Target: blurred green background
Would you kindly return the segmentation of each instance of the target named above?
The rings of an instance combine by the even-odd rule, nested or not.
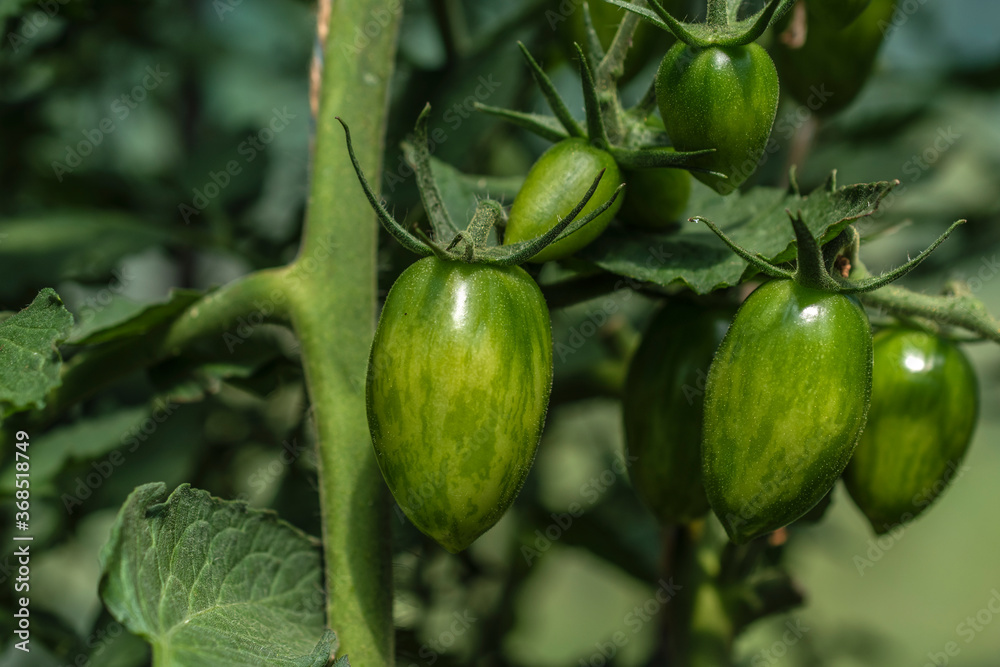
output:
[[[286,263],[296,252],[308,183],[311,126],[307,76],[314,43],[314,5],[290,0],[250,1],[0,0],[0,310],[20,310],[43,286],[54,286],[83,325],[164,297],[171,287],[210,288],[254,269]],[[607,665],[663,665],[661,620],[638,613],[657,590],[660,530],[614,467],[623,450],[616,386],[623,370],[622,351],[632,345],[655,304],[646,298],[619,291],[613,315],[603,299],[552,313],[555,339],[571,352],[556,355],[556,386],[538,461],[514,509],[467,552],[452,557],[421,535],[397,511],[394,535],[399,664],[550,667],[602,663],[601,648],[618,632],[627,640]],[[33,446],[47,454],[38,466],[33,520],[38,532],[32,589],[36,650],[28,657],[11,648],[11,615],[1,614],[0,666],[148,665],[147,649],[103,612],[96,593],[97,555],[117,509],[134,486],[151,481],[190,482],[217,495],[271,508],[314,535],[319,531],[312,435],[295,342],[285,329],[262,326],[224,369],[191,359],[136,375],[74,409],[46,433],[33,434]],[[819,126],[799,173],[804,189],[818,184],[835,167],[841,184],[898,178],[902,183],[870,229],[904,227],[865,246],[866,262],[874,271],[901,262],[958,217],[971,220],[905,283],[936,292],[946,279],[981,277],[974,294],[1000,314],[1000,281],[994,268],[1000,235],[1000,4],[992,0],[907,1],[862,97],[845,112]],[[739,665],[920,666],[952,640],[961,650],[948,664],[983,667],[1000,664],[1000,618],[981,612],[1000,588],[1000,485],[1000,351],[984,342],[967,347],[981,378],[981,421],[962,476],[931,511],[896,537],[877,541],[841,488],[820,525],[792,528],[786,561],[808,596],[804,608],[754,624],[737,642]],[[514,45],[521,38],[539,55],[575,111],[582,115],[582,97],[561,29],[550,27],[558,3],[535,0],[500,2],[407,1],[391,113],[383,193],[398,215],[420,215],[414,183],[398,177],[399,143],[428,99],[446,136],[434,156],[471,173],[516,178],[523,175],[546,143],[471,111],[471,100],[541,112],[543,104]],[[641,95],[667,45],[656,36],[623,95],[633,102]],[[130,435],[141,436],[121,467],[92,488],[86,476]],[[380,286],[384,291],[409,260],[395,244],[382,244]],[[793,140],[789,135],[754,180],[762,185],[780,182]],[[921,168],[914,163],[948,129],[958,138]],[[167,398],[174,414],[143,434],[155,401]],[[0,606],[11,605],[10,560],[0,561]],[[778,118],[795,119],[797,104],[784,99]],[[790,626],[801,630],[794,644],[781,639]],[[575,506],[584,512],[566,525],[564,514]],[[510,204],[510,179],[496,187]]]

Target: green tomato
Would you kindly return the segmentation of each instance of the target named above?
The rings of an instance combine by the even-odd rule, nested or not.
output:
[[[532,167],[511,208],[504,237],[505,244],[529,240],[547,232],[570,213],[583,198],[603,168],[605,172],[597,189],[577,218],[583,217],[603,205],[623,182],[620,170],[610,154],[593,146],[582,138],[573,138],[561,141],[549,148]],[[543,262],[568,257],[598,237],[613,219],[623,200],[619,197],[610,208],[572,235],[546,247],[532,258],[532,262]]]
[[[625,170],[626,194],[620,213],[620,219],[630,226],[653,231],[665,229],[678,222],[685,211],[691,190],[691,174],[685,170],[670,168]]]
[[[872,0],[807,0],[808,11],[817,21],[821,21],[835,28],[844,28],[859,17],[870,4]]]
[[[497,268],[427,257],[413,264],[397,279],[386,298],[372,346],[366,390],[368,421],[379,467],[394,498],[415,526],[453,553],[462,550],[497,522],[518,494],[532,464],[546,414],[553,373],[551,329],[547,306],[535,281],[520,267]]]
[[[714,153],[698,157],[695,165],[726,175],[726,179],[695,171],[694,176],[722,194],[729,194],[753,174],[765,149],[776,114],[779,93],[777,73],[769,55],[757,44],[732,47],[694,47],[679,43],[673,46],[662,61],[656,77],[656,96],[665,127],[676,149],[682,151],[715,149]]]
[[[704,486],[711,505],[733,542],[742,543],[781,527],[804,515],[824,497],[848,464],[865,423],[872,385],[872,338],[867,316],[856,299],[803,287],[788,279],[764,283],[743,303],[716,354],[707,379],[702,453]]]
[[[633,485],[642,500],[664,525],[688,522],[703,515],[709,508],[702,484],[700,447],[702,438],[703,400],[706,378],[713,356],[731,321],[734,312],[726,308],[706,308],[683,302],[670,302],[652,319],[631,362],[623,393],[623,414],[627,449],[632,461],[630,472]]]
[[[827,116],[844,109],[857,97],[869,77],[884,37],[883,26],[892,20],[896,0],[873,0],[867,9],[854,21],[842,29],[823,19],[811,15],[808,21],[805,42],[801,48],[793,49],[777,40],[772,52],[783,86],[799,102],[805,105],[816,115]],[[812,10],[813,2],[807,6]]]
[[[874,337],[873,387],[868,421],[856,451],[844,475],[847,489],[876,532],[881,534],[902,523],[906,523],[926,509],[949,484],[964,456],[972,438],[978,415],[978,389],[974,369],[964,354],[954,343],[925,332],[894,328],[881,331]]]

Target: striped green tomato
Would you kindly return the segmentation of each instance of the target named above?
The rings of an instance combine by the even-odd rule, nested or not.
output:
[[[547,306],[535,281],[520,267],[499,268],[427,257],[411,265],[392,286],[382,311],[370,355],[366,392],[368,421],[379,467],[397,503],[415,526],[453,553],[464,549],[499,520],[518,494],[532,464],[546,414],[553,373],[551,328]]]
[[[874,338],[873,387],[868,421],[856,451],[844,475],[848,491],[877,533],[882,534],[899,524],[909,521],[928,507],[951,481],[967,450],[976,424],[978,409],[978,389],[974,369],[964,354],[954,343],[925,332],[900,328],[881,330]]]
[[[788,524],[809,511],[828,492],[848,464],[865,423],[872,386],[872,337],[867,316],[855,298],[803,287],[791,280],[776,280],[759,287],[742,305],[713,360],[706,384],[704,433],[702,444],[703,479],[708,500],[734,542],[743,543]]]

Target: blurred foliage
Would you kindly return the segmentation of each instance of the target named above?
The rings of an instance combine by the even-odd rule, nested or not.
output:
[[[169,289],[207,290],[251,270],[286,263],[296,251],[307,190],[311,128],[307,75],[314,42],[313,4],[295,0],[190,2],[0,0],[0,309],[19,311],[44,287],[55,287],[85,333],[167,302]],[[535,467],[513,510],[465,554],[447,555],[397,514],[393,527],[399,665],[547,666],[602,663],[613,637],[624,638],[607,665],[662,665],[663,623],[637,613],[658,588],[662,534],[614,463],[623,457],[618,393],[627,358],[655,303],[626,289],[553,313],[557,373],[549,421]],[[131,376],[49,424],[29,423],[37,463],[32,515],[36,554],[32,579],[33,649],[27,658],[4,640],[0,665],[138,667],[149,663],[148,650],[102,610],[97,595],[97,554],[131,489],[148,482],[191,485],[270,509],[308,533],[319,534],[314,439],[293,340],[281,327],[260,327],[222,369],[193,354]],[[796,154],[803,193],[819,185],[836,168],[840,185],[899,179],[902,184],[863,227],[866,263],[875,272],[924,247],[953,219],[970,219],[906,284],[935,292],[948,278],[980,278],[973,291],[995,313],[1000,312],[996,259],[1000,234],[1000,4],[987,0],[957,0],[946,3],[907,3],[890,32],[875,74],[856,104],[820,125],[790,99],[783,100],[774,133],[775,146],[753,184],[784,187],[790,154]],[[1000,650],[1000,622],[984,623],[969,638],[960,628],[1000,590],[996,471],[1000,465],[1000,364],[993,346],[969,347],[982,379],[982,418],[964,476],[933,510],[889,543],[877,542],[839,489],[822,524],[794,526],[784,553],[808,597],[807,607],[751,625],[736,645],[741,665],[917,665],[955,640],[964,666],[993,665]],[[502,2],[417,0],[407,2],[387,140],[383,193],[400,218],[422,218],[414,181],[403,168],[399,146],[425,102],[433,104],[434,158],[468,173],[489,175],[467,187],[509,200],[545,143],[471,110],[473,101],[539,112],[545,109],[514,44],[520,38],[538,55],[574,111],[583,117],[579,84],[555,30],[577,3],[534,0]],[[0,631],[12,638],[12,557],[0,555]],[[381,244],[380,285],[385,290],[410,260],[395,244]],[[628,102],[640,97],[656,66],[656,48],[622,92]],[[564,276],[560,267],[545,267],[538,278],[547,283]],[[8,486],[0,485],[3,517],[12,516]],[[5,443],[0,464],[7,485],[11,453]]]

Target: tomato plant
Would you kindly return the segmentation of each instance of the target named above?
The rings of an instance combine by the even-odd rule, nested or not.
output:
[[[0,394],[0,504],[8,510],[3,655],[18,662],[128,667],[629,664],[643,665],[910,664],[954,658],[951,641],[993,605],[978,598],[995,565],[996,522],[975,520],[998,502],[988,441],[998,428],[996,272],[1000,146],[994,138],[1000,89],[992,4],[806,0],[607,2],[495,0],[214,3],[195,13],[172,3],[121,3],[95,23],[96,3],[13,2],[0,10],[5,45],[0,62]],[[902,591],[932,578],[950,593],[921,588],[928,609],[915,635]],[[989,664],[1000,635],[977,630],[961,659]],[[859,629],[837,624],[877,597],[883,613],[865,621],[863,642],[840,641]],[[914,259],[880,274],[867,269],[906,254]]]
[[[954,343],[928,332],[894,327],[877,332],[874,339],[874,369],[871,405],[867,425],[844,477],[848,491],[877,533],[883,533],[917,516],[932,504],[956,474],[971,440],[978,416],[978,388],[975,373],[968,359]]]

